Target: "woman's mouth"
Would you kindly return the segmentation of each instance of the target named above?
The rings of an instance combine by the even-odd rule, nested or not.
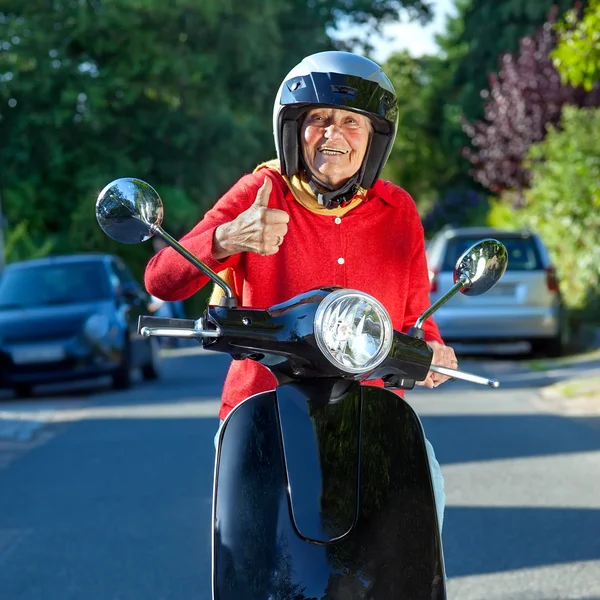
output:
[[[344,155],[348,153],[348,152],[349,151],[336,148],[326,147],[322,147],[317,150],[321,153],[328,155]]]

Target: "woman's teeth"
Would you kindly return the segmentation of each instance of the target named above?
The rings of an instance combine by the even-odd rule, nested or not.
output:
[[[321,147],[320,152],[326,154],[346,154],[347,152],[342,150],[329,148],[322,148]]]

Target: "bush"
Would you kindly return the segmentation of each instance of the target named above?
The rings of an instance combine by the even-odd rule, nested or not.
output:
[[[519,211],[519,221],[541,235],[548,247],[557,268],[566,305],[573,310],[590,312],[597,310],[600,293],[600,246],[597,241],[600,230],[600,108],[586,109],[565,106],[559,127],[550,128],[545,139],[531,147],[527,155],[528,166],[532,174],[532,186],[525,194],[525,206]]]

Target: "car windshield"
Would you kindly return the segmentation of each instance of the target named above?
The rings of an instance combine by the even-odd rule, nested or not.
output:
[[[0,308],[16,308],[95,301],[111,298],[110,286],[105,269],[100,262],[71,262],[12,268],[7,269],[0,280]]]
[[[530,237],[496,237],[506,248],[508,255],[508,263],[507,270],[512,271],[529,271],[543,269],[540,256],[537,248],[534,239]],[[457,261],[464,252],[472,245],[480,241],[480,238],[462,237],[448,239],[447,247],[442,268],[443,271],[453,271]]]

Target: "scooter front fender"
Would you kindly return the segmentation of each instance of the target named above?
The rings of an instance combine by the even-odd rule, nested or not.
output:
[[[213,508],[213,598],[217,600],[380,600],[445,600],[443,559],[431,479],[422,427],[416,414],[402,398],[388,390],[341,380],[314,380],[307,384],[292,383],[248,399],[233,410],[222,427],[217,451]]]

